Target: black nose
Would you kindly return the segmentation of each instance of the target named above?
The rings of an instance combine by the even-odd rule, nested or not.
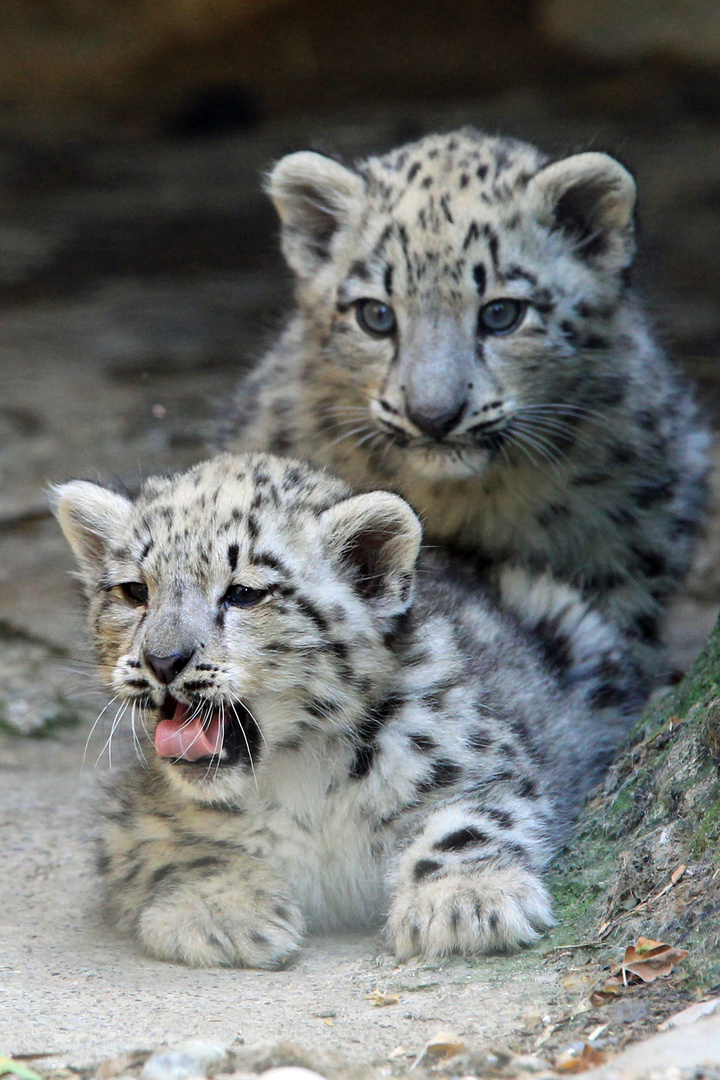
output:
[[[448,434],[459,422],[465,407],[464,401],[459,407],[448,410],[434,410],[430,408],[422,409],[407,409],[407,416],[415,425],[420,430],[434,439],[439,440]]]
[[[186,667],[195,650],[171,653],[165,656],[158,656],[147,652],[143,653],[145,661],[153,671],[161,683],[168,685]]]

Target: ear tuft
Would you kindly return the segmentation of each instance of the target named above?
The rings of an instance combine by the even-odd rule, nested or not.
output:
[[[53,488],[53,510],[81,568],[86,583],[93,582],[101,576],[109,544],[117,538],[132,509],[132,502],[125,497],[99,485],[84,481],[72,481]]]
[[[402,613],[411,607],[415,568],[421,540],[421,528],[419,520],[408,504],[401,497],[379,490],[347,499],[324,512],[321,520],[330,546],[342,568],[350,577],[356,591],[381,616],[394,616]]]
[[[267,190],[273,201],[282,223],[282,249],[288,263],[301,280],[312,277],[329,257],[333,241],[338,233],[351,226],[357,220],[364,193],[364,183],[360,176],[331,159],[313,152],[305,151],[288,155],[279,161],[268,177]]]
[[[571,156],[543,168],[529,183],[528,192],[539,220],[550,228],[560,230],[572,239],[576,254],[582,259],[605,266],[608,270],[619,271],[628,266],[634,254],[633,223],[636,189],[632,175],[618,162],[605,153],[589,152]]]

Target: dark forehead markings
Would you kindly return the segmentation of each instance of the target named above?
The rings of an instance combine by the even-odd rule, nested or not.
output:
[[[228,548],[228,560],[231,572],[236,572],[239,550],[238,543],[231,543]]]
[[[393,274],[394,270],[393,265],[389,264],[385,267],[384,278],[384,287],[388,296],[392,296],[392,288]]]
[[[359,278],[364,281],[368,280],[370,276],[368,268],[365,262],[361,260],[357,260],[350,266],[350,276],[354,276]]]
[[[488,171],[488,165],[482,164],[477,167],[476,174],[479,180],[483,181],[486,179]]]
[[[421,167],[420,162],[416,162],[412,164],[407,173],[407,181],[412,182],[419,171]]]
[[[444,215],[445,215],[446,219],[450,224],[454,224],[454,220],[448,205],[448,199],[447,195],[443,195],[440,200],[440,205]]]
[[[506,271],[504,276],[506,281],[522,279],[534,286],[538,284],[538,280],[536,276],[530,272],[518,266],[513,266]]]
[[[498,253],[499,245],[499,240],[497,234],[487,222],[483,227],[482,233],[487,239],[494,270],[498,276],[500,272],[499,267],[499,257]]]
[[[473,241],[478,239],[480,234],[479,228],[477,222],[472,221],[467,231],[463,244],[463,250],[467,250],[467,249]]]
[[[473,277],[476,283],[477,291],[480,296],[484,295],[486,287],[486,270],[483,263],[474,264],[473,271]]]
[[[146,542],[144,546],[140,555],[140,562],[144,561],[154,545],[154,540],[151,536]]]
[[[386,225],[376,243],[372,254],[373,258],[377,258],[382,255],[389,239],[390,239],[393,233],[393,226],[391,222],[390,224]]]

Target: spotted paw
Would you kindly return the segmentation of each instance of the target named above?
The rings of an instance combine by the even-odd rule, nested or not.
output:
[[[518,948],[533,941],[554,923],[549,894],[538,876],[521,868],[505,867],[473,873],[454,874],[401,888],[393,903],[387,925],[386,932],[394,952],[401,960],[416,955],[431,957],[457,953],[466,955]]]
[[[251,896],[238,896],[236,891],[204,895],[194,886],[180,885],[172,892],[150,904],[142,913],[138,922],[138,935],[146,951],[157,958],[185,964],[194,967],[242,967],[277,968],[290,960],[300,945],[304,928],[301,913],[283,898]]]

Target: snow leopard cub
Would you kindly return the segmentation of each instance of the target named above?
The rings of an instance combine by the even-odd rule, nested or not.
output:
[[[634,181],[624,167],[604,153],[583,153],[552,162],[531,145],[467,129],[429,137],[348,168],[317,153],[299,152],[280,160],[267,183],[281,220],[283,253],[296,276],[296,307],[286,331],[255,373],[241,386],[226,435],[227,447],[293,453],[346,478],[357,490],[385,487],[405,496],[422,517],[427,540],[466,552],[520,611],[528,582],[543,572],[573,588],[616,628],[636,671],[634,688],[609,669],[604,702],[636,708],[662,670],[659,619],[686,571],[704,502],[709,437],[687,386],[666,362],[626,281],[633,254]],[[553,631],[546,637],[559,670],[567,666],[566,642]],[[509,583],[503,569],[516,567]]]
[[[285,961],[299,947],[304,930],[372,925],[386,918],[386,935],[397,957],[469,954],[528,943],[553,922],[542,870],[561,843],[580,798],[601,772],[612,750],[609,740],[571,695],[560,692],[537,649],[509,617],[492,608],[472,576],[415,574],[421,526],[406,501],[384,490],[354,495],[344,483],[307,466],[265,455],[221,456],[174,478],[150,478],[134,500],[92,483],[73,481],[57,489],[57,515],[80,566],[102,678],[130,711],[146,759],[110,781],[99,863],[115,923],[135,934],[150,955],[202,967],[203,965],[272,966]]]

